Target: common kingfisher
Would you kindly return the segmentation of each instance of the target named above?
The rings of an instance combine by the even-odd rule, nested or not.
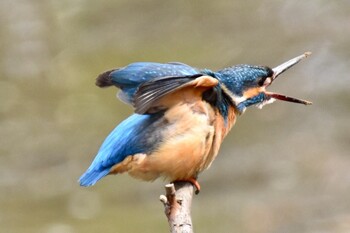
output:
[[[174,62],[164,64],[151,62],[136,62],[123,67],[107,71],[99,75],[96,80],[96,85],[100,87],[115,86],[120,89],[118,96],[123,102],[133,106],[135,113],[119,124],[106,138],[89,168],[80,178],[80,185],[85,186],[93,185],[102,178],[110,174],[118,174],[127,172],[133,177],[148,181],[152,181],[161,176],[170,181],[190,181],[199,193],[200,187],[197,181],[198,174],[209,167],[217,155],[223,140],[235,123],[237,116],[243,114],[247,107],[255,105],[261,107],[276,100],[280,100],[309,105],[311,102],[272,92],[266,90],[280,74],[296,64],[311,53],[307,52],[272,69],[266,66],[259,66],[243,64],[230,67],[214,72],[208,69],[198,69],[182,63]]]

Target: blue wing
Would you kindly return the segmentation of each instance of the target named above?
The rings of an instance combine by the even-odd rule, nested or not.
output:
[[[155,78],[169,76],[185,76],[198,74],[200,71],[185,64],[181,63],[166,63],[166,64],[150,62],[136,62],[138,63],[133,63],[125,67],[105,72],[98,77],[96,83],[98,86],[102,87],[114,85],[123,90],[117,95],[120,99],[129,104],[131,104],[133,100],[136,91],[139,86],[143,83],[151,80]]]
[[[156,113],[158,114],[146,115],[133,114],[114,129],[105,140],[92,163],[85,173],[80,177],[79,182],[81,186],[90,186],[94,184],[109,173],[111,168],[122,161],[129,155],[133,155],[139,153],[148,153],[158,146],[158,143],[161,139],[161,135],[156,135],[155,129],[157,122],[163,115],[163,113]]]

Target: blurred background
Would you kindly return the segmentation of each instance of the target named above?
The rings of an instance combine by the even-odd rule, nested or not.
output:
[[[350,232],[350,91],[350,1],[309,1],[208,1],[119,0],[115,1],[71,0],[54,1],[16,0],[0,0],[0,233],[65,233],[168,232],[168,225],[158,196],[164,192],[163,181],[148,183],[135,180],[126,175],[106,177],[94,187],[86,188],[79,187],[77,180],[89,165],[105,137],[115,126],[132,113],[132,109],[115,98],[116,89],[99,89],[94,84],[96,76],[103,71],[138,61],[154,61],[159,62],[180,61],[199,68],[220,69],[226,66],[243,63],[267,65],[273,67],[306,51],[312,51],[313,55],[284,74],[270,89],[279,92],[311,100],[315,104],[308,107],[280,102],[267,106],[263,109],[251,108],[240,118],[224,143],[218,157],[210,169],[200,175],[202,191],[193,201],[193,219],[196,232],[293,233],[346,233]]]

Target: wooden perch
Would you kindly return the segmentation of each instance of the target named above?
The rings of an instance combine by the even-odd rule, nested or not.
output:
[[[171,233],[193,233],[193,229],[191,217],[191,207],[192,199],[194,191],[194,188],[192,184],[188,182],[175,182],[175,186],[173,183],[165,185],[166,195],[160,195],[160,201],[164,204],[165,210],[165,214],[168,220],[169,225]]]

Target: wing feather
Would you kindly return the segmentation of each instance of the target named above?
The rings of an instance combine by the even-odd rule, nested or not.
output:
[[[133,103],[134,95],[139,86],[146,82],[147,82],[156,78],[168,76],[188,76],[194,75],[200,73],[197,69],[185,64],[176,62],[168,63],[142,62],[135,62],[137,63],[132,63],[124,67],[113,69],[105,72],[99,75],[96,80],[96,85],[100,87],[106,87],[114,85],[115,86],[122,90],[118,95],[118,96],[122,101],[128,104]]]
[[[212,77],[201,74],[195,74],[197,75],[185,76],[179,76],[171,77],[173,76],[165,77],[160,77],[144,83],[139,87],[135,94],[134,105],[136,113],[142,114],[147,113],[148,110],[154,107],[155,103],[163,97],[167,95],[175,92],[183,88],[187,87],[192,86],[193,88],[200,87],[212,88],[218,84],[218,80]]]

